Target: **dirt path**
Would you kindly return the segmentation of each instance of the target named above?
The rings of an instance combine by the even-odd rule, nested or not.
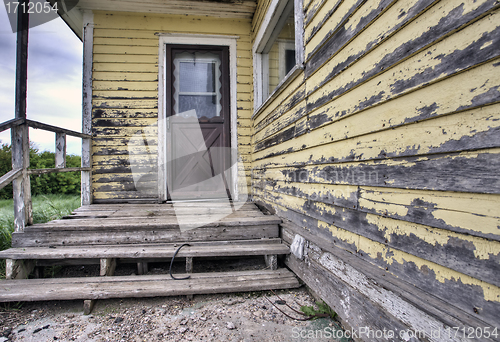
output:
[[[82,301],[26,303],[18,309],[14,307],[2,309],[0,333],[0,341],[133,341],[283,341],[348,341],[344,339],[329,338],[330,333],[335,332],[336,323],[329,319],[318,319],[314,321],[300,322],[289,319],[272,306],[263,296],[268,296],[274,303],[279,300],[269,292],[220,295],[196,295],[192,301],[182,297],[166,297],[141,299],[99,300],[90,316],[82,315]],[[298,309],[302,305],[313,305],[313,299],[304,288],[279,292],[280,297],[291,306]],[[283,310],[292,313],[287,307],[278,304]]]

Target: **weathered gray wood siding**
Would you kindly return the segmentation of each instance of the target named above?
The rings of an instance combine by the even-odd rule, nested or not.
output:
[[[253,122],[252,189],[255,200],[273,209],[331,248],[349,251],[362,260],[413,286],[490,325],[498,325],[500,318],[500,7],[499,1],[433,1],[427,0],[375,1],[305,0],[304,5],[305,70],[272,103],[257,114]],[[255,16],[254,25],[257,29],[261,16]]]

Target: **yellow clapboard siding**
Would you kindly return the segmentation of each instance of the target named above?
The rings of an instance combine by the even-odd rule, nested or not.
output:
[[[216,34],[239,35],[248,35],[250,32],[250,20],[246,19],[231,19],[190,16],[159,14],[155,14],[151,13],[146,16],[139,14],[132,13],[108,15],[106,13],[98,12],[94,16],[95,28],[101,28],[122,29],[133,28],[137,30],[149,30],[153,29],[157,32],[172,32],[195,33]]]
[[[258,30],[259,30],[262,23],[263,18],[265,17],[266,13],[267,12],[271,2],[270,0],[261,0],[257,2],[257,6],[255,10],[252,22],[252,32],[255,34],[253,35],[257,34]]]
[[[122,108],[129,109],[133,108],[140,109],[157,109],[158,101],[156,100],[131,100],[101,99],[94,99],[92,102],[94,108]]]
[[[269,103],[266,104],[266,106],[261,108],[254,118],[254,126],[256,127],[270,115],[277,108],[279,108],[280,104],[295,93],[298,92],[299,87],[305,87],[304,82],[304,76],[302,72],[298,77],[289,84],[289,86],[282,90],[276,98]]]
[[[334,137],[323,136],[320,141],[312,141],[308,139],[312,144],[325,142],[325,144],[305,150],[299,150],[298,144],[295,148],[297,152],[257,161],[253,166],[257,167],[278,166],[292,165],[302,163],[306,160],[312,163],[321,160],[327,161],[331,158],[338,160],[346,160],[353,158],[364,160],[381,158],[385,155],[424,155],[439,152],[443,146],[455,144],[455,149],[451,145],[446,151],[460,151],[463,147],[457,143],[461,139],[465,141],[475,135],[500,129],[500,122],[499,105],[488,106],[458,113],[399,127],[391,130],[384,130],[374,133],[347,138],[346,136],[338,135],[331,142],[326,143]],[[253,154],[256,160],[270,151],[264,151]],[[333,133],[337,125],[327,126]],[[306,140],[307,136],[303,139],[294,139],[297,140]],[[300,141],[293,143],[300,144]],[[338,125],[342,124],[341,120]]]
[[[158,47],[158,36],[151,34],[150,39],[142,38],[132,38],[128,37],[126,38],[104,37],[98,37],[94,38],[94,45],[125,46],[133,46],[154,47]]]
[[[324,116],[325,126],[313,130],[309,134],[257,153],[254,157],[259,158],[266,154],[286,150],[291,151],[324,144],[377,131],[404,124],[409,118],[417,116],[427,108],[434,108],[435,116],[452,113],[464,106],[472,106],[474,99],[489,92],[490,86],[482,87],[488,79],[491,86],[500,85],[500,79],[496,80],[494,62],[490,62],[456,76],[431,85],[420,90],[387,102],[380,106],[370,108],[358,114],[344,117],[339,122],[338,115],[341,110],[347,113],[356,113],[358,106],[369,86],[371,81],[365,86],[357,88],[322,108],[310,113],[309,117],[316,115]]]
[[[495,15],[489,16],[477,22],[421,52],[370,80],[366,82],[362,102],[375,96],[380,96],[384,99],[393,97],[401,93],[395,93],[394,87],[396,83],[420,76],[424,71],[428,73],[437,67],[442,68],[442,59],[458,50],[463,50],[476,41],[484,34],[497,28],[500,11]],[[342,73],[324,85],[316,91],[313,90],[323,81],[325,72],[318,72],[307,80],[307,92],[309,96],[309,101],[313,103],[322,97],[329,95],[349,82],[355,82],[362,79],[366,71],[375,68],[378,62],[391,51],[398,47],[398,43],[406,41],[408,37],[401,37],[397,34],[390,40],[382,44],[364,58],[349,68],[348,74]],[[403,91],[408,92],[422,86],[420,81],[415,87],[408,86]],[[445,72],[441,76],[423,83],[435,82],[447,76]],[[435,58],[436,54],[442,58]],[[330,97],[330,101],[336,97]],[[322,70],[327,69],[326,65]]]
[[[119,71],[104,71],[94,70],[92,76],[93,80],[104,81],[153,81],[158,82],[158,73],[131,72],[127,71],[117,70]]]
[[[105,39],[114,38],[141,39],[158,39],[158,37],[154,34],[157,33],[153,30],[137,30],[133,28],[125,28],[121,29],[115,28],[100,28],[96,27],[93,32],[94,36],[94,39],[99,38],[107,38]]]
[[[118,155],[128,155],[133,154],[131,155],[148,154],[157,154],[158,149],[156,145],[151,145],[147,147],[143,145],[135,144],[131,143],[130,145],[121,145],[113,146],[109,145],[101,146],[94,146],[93,151],[94,155],[105,155],[103,154],[109,155],[113,154]]]
[[[142,46],[125,46],[103,45],[94,45],[94,53],[101,54],[122,54],[145,55],[151,55],[158,56],[158,43],[157,46],[146,47]]]
[[[153,64],[158,64],[158,56],[150,55],[134,55],[126,54],[128,55],[106,54],[94,54],[93,61],[95,63],[130,63]]]
[[[158,91],[158,82],[145,82],[123,81],[99,81],[95,80],[97,81],[93,81],[93,89],[99,91],[115,91],[119,90],[150,91]]]
[[[306,102],[304,101],[280,116],[279,119],[273,120],[266,126],[259,129],[257,127],[254,136],[254,142],[259,142],[270,137],[279,132],[290,127],[295,121],[291,120],[297,118],[297,121],[301,113],[304,115]]]
[[[94,71],[107,72],[132,72],[151,73],[156,74],[156,79],[158,76],[158,64],[138,63],[94,63],[93,68]]]
[[[95,99],[114,98],[139,99],[155,99],[158,95],[158,91],[151,91],[141,90],[142,91],[135,90],[118,90],[114,91],[100,90],[93,90],[93,96]]]
[[[408,8],[412,8],[419,0],[406,0],[402,1],[399,1],[382,14],[382,16],[377,20],[373,22],[354,39],[342,49],[329,61],[322,67],[326,70],[329,70],[346,61],[352,56],[356,56],[369,49],[373,49],[378,44],[391,38],[394,32],[390,33],[394,28],[401,24],[402,21],[405,20],[405,16],[401,16],[401,13],[405,12]],[[309,43],[309,50],[311,51],[316,48]],[[326,6],[322,9],[326,10]]]
[[[384,179],[378,173],[377,168],[398,168],[402,173],[406,170],[410,171],[417,161],[421,162],[429,160],[434,160],[427,157],[420,157],[419,159],[409,162],[403,158],[379,160],[357,161],[341,163],[340,166],[345,170],[351,169],[351,173],[343,174],[342,170],[339,174],[335,171],[330,175],[317,171],[317,165],[311,164],[305,165],[297,170],[294,166],[278,167],[271,167],[259,170],[255,168],[255,161],[254,164],[254,171],[260,172],[261,176],[270,179],[288,182],[294,182],[298,180],[309,183],[349,184],[355,184],[356,168],[365,167],[371,168],[373,175],[367,174],[364,171],[358,175],[360,181],[365,182],[373,177],[374,181]],[[441,156],[441,160],[453,161],[458,158],[471,161],[477,159],[479,155],[490,155],[492,158],[497,157],[500,152],[500,147],[466,152],[450,155],[445,155]],[[387,175],[387,186],[392,187],[393,182],[390,175]],[[336,164],[323,164],[322,168],[334,167]],[[399,188],[409,188],[405,186]]]
[[[319,46],[324,38],[329,32],[329,31],[338,26],[346,14],[354,4],[352,1],[344,1],[331,16],[321,27],[313,37],[312,32],[313,28],[319,25],[323,19],[324,15],[328,10],[328,6],[323,6],[321,12],[326,12],[322,15],[316,15],[312,21],[308,25],[305,29],[304,36],[306,44],[305,51],[306,60],[313,50]],[[359,20],[371,11],[376,6],[377,0],[369,0],[350,17],[346,27],[352,29]]]
[[[489,194],[469,194],[450,192],[436,192],[412,190],[392,189],[387,189],[361,186],[359,205],[365,209],[372,210],[378,214],[383,215],[397,215],[403,217],[407,215],[409,206],[420,206],[426,209],[430,209],[429,214],[433,219],[442,220],[445,224],[473,232],[477,232],[488,234],[498,235],[498,227],[500,224],[500,214],[498,210],[500,206],[500,196]]]
[[[369,254],[372,259],[378,259],[383,258],[389,265],[393,263],[398,263],[402,265],[408,262],[413,262],[419,267],[425,264],[430,270],[434,270],[438,281],[442,282],[459,279],[466,283],[481,286],[485,292],[485,299],[492,300],[497,300],[500,293],[500,289],[495,286],[479,280],[465,274],[424,259],[373,240],[338,227],[334,224],[329,223],[322,220],[318,220],[318,229],[330,232],[335,238],[340,240],[349,245],[356,246],[356,252],[361,252]],[[293,197],[284,195],[281,199],[280,203],[271,202],[273,206],[277,207],[283,211],[291,210],[303,213],[303,201]],[[498,250],[498,243],[476,238],[468,238],[477,244],[478,250],[477,254],[486,259],[492,251]],[[383,218],[375,215],[367,215],[368,220],[374,221],[379,219],[387,225],[391,223],[398,225],[400,231],[396,230],[400,233],[406,233],[411,234],[415,229],[415,225],[410,223]],[[431,241],[434,238],[435,243],[446,241],[446,234],[444,237],[439,234],[439,230],[434,230],[430,233],[422,226],[421,231],[422,236]],[[270,202],[265,196],[263,200]],[[454,233],[449,233],[451,237]]]
[[[154,118],[133,118],[120,117],[116,118],[93,118],[93,125],[96,127],[122,127],[127,126],[138,127],[157,126],[157,118],[153,117]]]

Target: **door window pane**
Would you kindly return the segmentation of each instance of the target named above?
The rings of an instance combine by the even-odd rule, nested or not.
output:
[[[180,92],[215,92],[215,61],[199,61],[195,62],[185,61],[180,61]]]
[[[203,117],[210,118],[221,115],[221,82],[220,59],[218,55],[212,53],[196,52],[183,52],[175,55],[174,60],[173,72],[174,82],[173,89],[174,87],[174,114],[180,114],[194,110],[198,119]]]

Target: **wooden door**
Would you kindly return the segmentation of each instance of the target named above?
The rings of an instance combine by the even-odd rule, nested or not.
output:
[[[230,119],[229,92],[229,56],[227,47],[168,45],[166,51],[167,73],[166,77],[167,107],[167,192],[169,200],[219,198],[231,196],[228,188],[230,183],[228,168],[230,161]]]

